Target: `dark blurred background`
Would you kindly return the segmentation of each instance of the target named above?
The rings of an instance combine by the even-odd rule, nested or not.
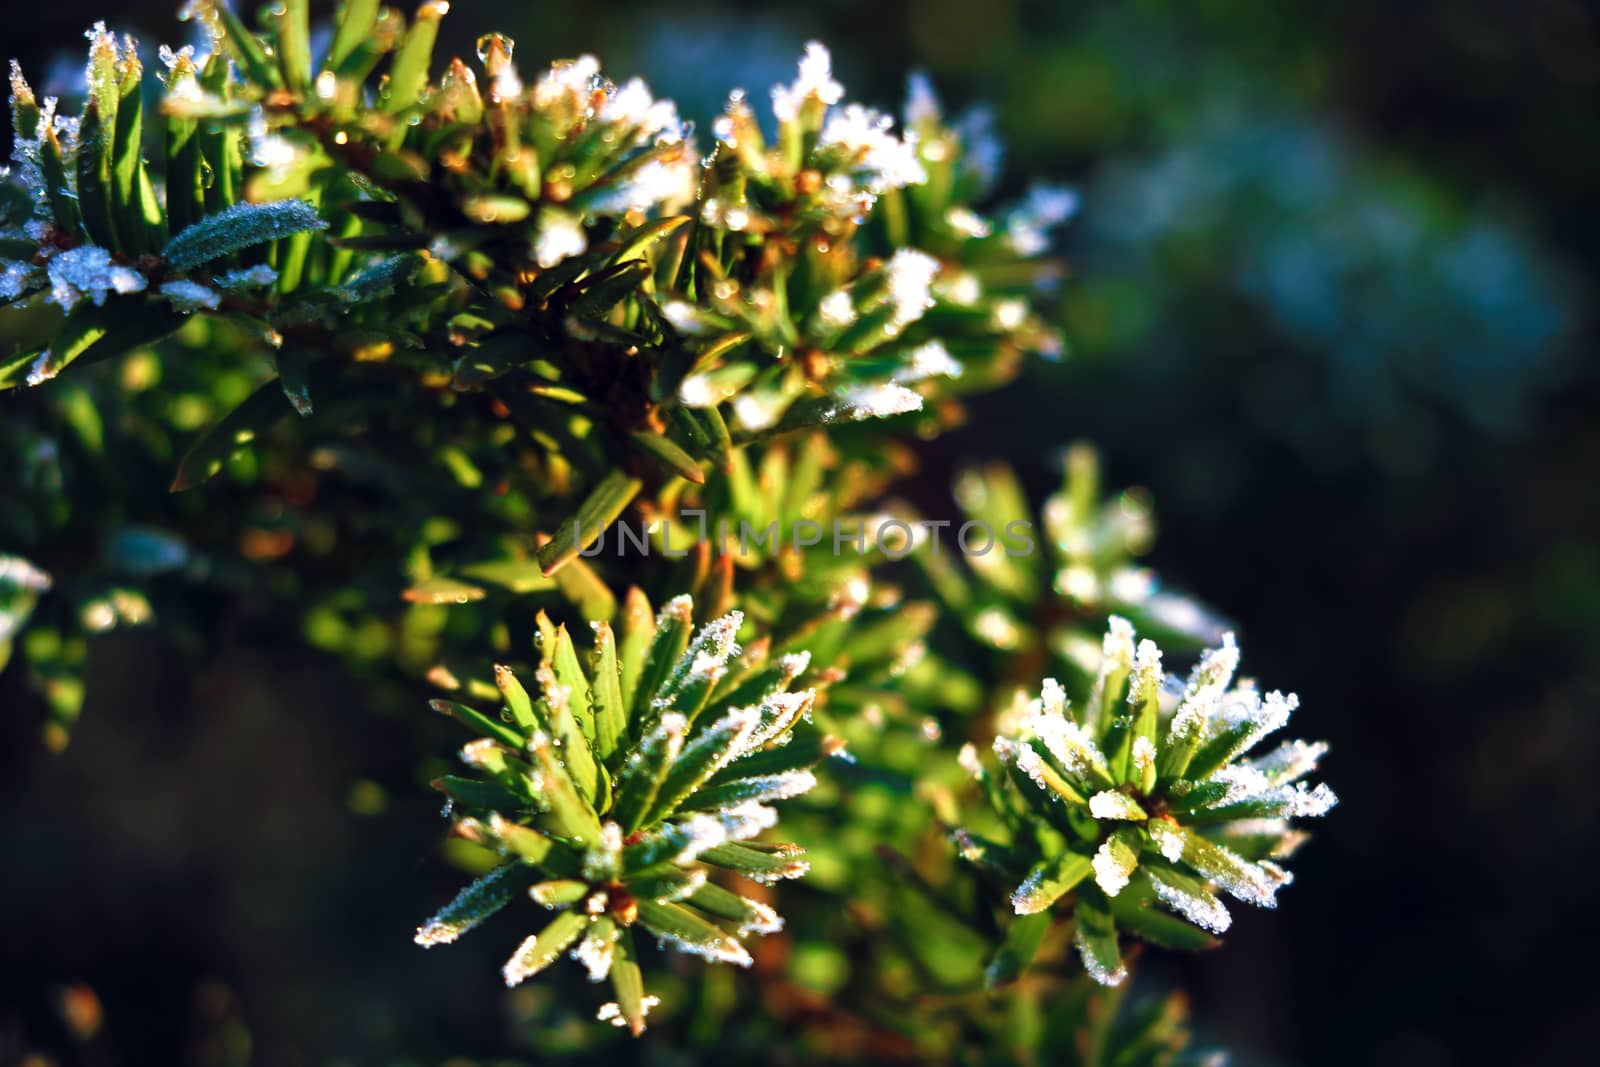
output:
[[[1583,855],[1596,842],[1600,623],[1600,434],[1593,311],[1600,251],[1600,12],[1567,1],[1300,4],[1147,0],[648,5],[629,2],[517,5],[455,0],[444,36],[460,52],[491,27],[513,35],[525,71],[553,57],[593,50],[616,78],[640,74],[705,124],[733,84],[757,91],[788,77],[804,40],[824,39],[853,98],[897,108],[908,69],[927,69],[952,110],[987,102],[1009,147],[1008,174],[1073,183],[1085,206],[1063,242],[1074,273],[1056,300],[1072,351],[975,406],[969,426],[929,447],[919,496],[937,495],[964,458],[1009,458],[1042,496],[1054,479],[1059,446],[1081,436],[1102,446],[1111,483],[1151,488],[1164,531],[1153,562],[1169,583],[1193,591],[1237,621],[1252,674],[1302,695],[1301,730],[1335,744],[1325,772],[1344,800],[1300,859],[1278,913],[1241,915],[1227,949],[1164,973],[1189,983],[1201,1036],[1235,1050],[1238,1064],[1591,1063],[1594,929]],[[405,934],[445,891],[410,741],[384,741],[410,709],[377,707],[331,663],[221,619],[222,651],[198,676],[156,633],[111,637],[93,647],[89,705],[66,753],[52,757],[36,743],[37,717],[0,678],[0,852],[9,868],[0,879],[0,1058],[32,1041],[55,1048],[86,1014],[101,1019],[83,1063],[425,1063],[512,1048],[522,1000],[494,1025],[478,1009],[487,961],[471,949],[419,958]],[[11,11],[4,46],[51,92],[81,68],[81,31],[102,16],[151,43],[186,39],[168,0],[111,5],[62,0]]]

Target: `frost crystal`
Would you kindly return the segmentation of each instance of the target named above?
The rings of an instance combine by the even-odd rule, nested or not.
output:
[[[1035,734],[1055,759],[1071,774],[1082,777],[1094,770],[1103,774],[1105,759],[1092,737],[1078,724],[1059,714],[1044,713],[1029,716],[1024,725]]]
[[[1268,754],[1251,761],[1250,765],[1263,774],[1274,785],[1283,785],[1291,783],[1316,769],[1319,761],[1328,752],[1328,745],[1323,742],[1312,743],[1301,740],[1286,741]]]
[[[1097,851],[1091,863],[1097,885],[1109,896],[1115,897],[1126,887],[1137,864],[1137,854],[1130,848],[1121,845],[1113,839],[1107,839]]]
[[[635,78],[614,90],[601,106],[598,117],[603,122],[613,123],[633,129],[638,138],[658,137],[658,143],[675,143],[683,139],[683,129],[674,103],[670,100],[655,100],[643,80]]]
[[[684,845],[673,858],[674,862],[680,865],[691,863],[707,850],[722,844],[728,840],[728,833],[722,820],[711,815],[695,814],[675,828],[684,840]]]
[[[238,270],[228,271],[218,275],[214,279],[217,286],[225,290],[266,287],[276,282],[278,274],[272,267],[262,264]]]
[[[995,132],[995,120],[993,112],[980,106],[969,111],[957,122],[955,129],[964,147],[960,162],[963,173],[976,180],[980,193],[991,190],[999,178],[1004,156],[1002,144]]]
[[[652,160],[639,167],[627,179],[594,200],[589,207],[592,211],[604,213],[621,213],[629,211],[644,211],[657,206],[669,207],[684,204],[694,199],[696,175],[694,164],[686,157],[676,161]]]
[[[709,332],[710,327],[701,317],[698,307],[683,300],[669,300],[661,305],[662,315],[673,328],[680,333],[689,336],[698,336]],[[688,385],[687,379],[680,390]],[[685,404],[690,402],[685,397]]]
[[[1077,212],[1078,196],[1072,190],[1055,186],[1035,186],[1030,190],[1022,204],[1012,210],[1005,220],[1005,240],[1013,251],[1024,257],[1037,256],[1048,249],[1050,231],[1071,218]]]
[[[52,350],[46,348],[32,363],[26,379],[26,384],[31,387],[36,387],[56,377],[61,368],[55,362]]]
[[[817,312],[822,325],[830,329],[839,330],[849,326],[856,321],[857,314],[849,293],[844,290],[834,290],[821,299],[818,305]]]
[[[700,408],[708,407],[717,403],[724,397],[724,392],[716,386],[710,378],[703,374],[692,374],[685,378],[679,390],[679,399],[685,406]]]
[[[889,298],[894,308],[891,332],[897,333],[920,318],[933,304],[931,286],[940,269],[938,260],[916,249],[901,249],[892,256],[885,267],[889,290]]]
[[[549,269],[568,257],[582,254],[587,248],[587,239],[584,229],[577,219],[564,213],[547,210],[541,217],[541,224],[534,250],[536,260],[540,268]]]
[[[27,560],[17,556],[0,554],[0,587],[22,588],[41,593],[51,588],[52,582],[50,576]]]
[[[252,112],[246,130],[251,163],[278,175],[282,175],[295,165],[301,152],[292,140],[271,131],[264,112],[259,107]]]
[[[1149,824],[1149,832],[1152,839],[1161,855],[1170,862],[1176,863],[1181,860],[1184,847],[1184,836],[1170,824],[1161,820],[1152,820]]]
[[[1132,798],[1122,793],[1113,791],[1103,791],[1092,796],[1089,801],[1090,814],[1096,819],[1117,820],[1143,820],[1147,815]]]
[[[728,841],[745,841],[776,825],[778,817],[777,810],[755,801],[748,801],[725,809],[720,814],[721,825]]]
[[[806,793],[816,785],[816,776],[809,770],[803,769],[776,774],[741,779],[729,784],[737,787],[739,802],[731,802],[718,810],[730,813],[741,804],[750,801],[772,801],[792,798]]]
[[[1115,969],[1107,968],[1102,960],[1089,946],[1086,928],[1080,922],[1075,938],[1085,969],[1097,983],[1107,986],[1115,986],[1121,984],[1127,977],[1126,966],[1120,963]]]
[[[1207,651],[1188,680],[1182,703],[1175,714],[1170,728],[1172,738],[1196,736],[1212,712],[1231,681],[1239,660],[1239,652],[1232,633],[1225,633],[1220,648]]]
[[[1162,654],[1156,643],[1146,638],[1139,643],[1135,656],[1128,694],[1128,703],[1136,708],[1157,697],[1162,684]]]
[[[784,734],[794,722],[809,711],[815,699],[815,690],[808,689],[800,692],[777,692],[765,699],[757,709],[762,721],[746,741],[742,751],[753,751],[771,740]]]
[[[982,238],[990,236],[992,232],[992,225],[984,218],[968,208],[960,206],[953,206],[946,213],[945,220],[948,226],[957,233],[970,238]]]
[[[736,929],[740,937],[754,933],[762,935],[781,931],[784,926],[784,920],[773,908],[761,902],[745,899],[744,901],[749,913]]]
[[[864,188],[873,195],[926,181],[926,173],[917,157],[914,134],[903,140],[893,135],[893,118],[857,104],[851,104],[830,115],[820,134],[818,145],[823,148],[836,147],[845,153],[862,175]]]
[[[1156,750],[1154,744],[1147,738],[1142,736],[1136,738],[1133,743],[1131,756],[1134,767],[1138,769],[1141,775],[1154,768],[1156,760]]]
[[[614,953],[614,943],[612,939],[593,936],[589,936],[584,938],[572,952],[572,957],[586,968],[590,982],[600,982],[610,974]]]
[[[617,1027],[625,1027],[629,1025],[628,1021],[624,1016],[618,1003],[613,1001],[605,1003],[598,1009],[596,1017],[597,1021],[608,1022]],[[659,997],[652,995],[646,995],[640,999],[641,1018],[647,1017],[649,1010],[660,1003]]]
[[[589,109],[589,98],[599,77],[599,62],[593,55],[583,55],[575,60],[559,61],[537,80],[533,93],[535,108],[546,111],[561,109],[566,116],[574,120],[587,116]]]
[[[1134,632],[1132,625],[1125,619],[1117,616],[1111,616],[1108,621],[1108,629],[1102,644],[1102,662],[1101,675],[1102,679],[1114,671],[1128,671],[1132,669],[1135,657]]]
[[[837,398],[837,402],[824,413],[825,422],[858,421],[870,418],[882,418],[922,410],[923,397],[901,385],[890,383],[879,384],[854,386],[846,389]]]
[[[1326,783],[1322,783],[1308,790],[1304,782],[1296,783],[1287,801],[1285,814],[1300,817],[1320,817],[1325,815],[1337,805],[1338,799],[1333,790]]]
[[[50,299],[66,310],[71,310],[82,298],[88,298],[97,306],[103,306],[108,293],[128,294],[145,290],[147,282],[143,274],[133,268],[112,263],[110,250],[97,246],[87,245],[57,254],[50,259],[47,269],[51,285]]]
[[[727,962],[743,967],[749,967],[753,961],[748,952],[740,942],[729,936],[701,941],[692,941],[674,936],[665,936],[656,932],[661,941],[687,954],[697,955],[711,962]]]
[[[1158,878],[1151,879],[1157,898],[1173,910],[1196,925],[1213,933],[1222,934],[1231,926],[1231,917],[1225,906],[1213,896],[1200,896]]]
[[[620,858],[623,845],[623,836],[621,828],[616,822],[607,820],[601,828],[600,840],[585,852],[583,862],[583,876],[592,882],[615,878],[620,868]]]
[[[1040,893],[1046,874],[1045,868],[1038,868],[1031,872],[1012,894],[1010,898],[1014,913],[1020,915],[1036,914],[1048,906],[1044,901],[1048,899]]]
[[[39,279],[32,265],[21,261],[7,261],[0,269],[0,300],[13,300],[38,283]]]
[[[788,86],[774,86],[772,90],[773,112],[780,122],[796,121],[806,100],[814,99],[826,106],[837,104],[843,97],[843,86],[833,79],[830,54],[825,46],[815,41],[806,44],[796,80]]]
[[[741,425],[752,432],[758,432],[774,425],[781,416],[785,406],[785,398],[777,394],[763,394],[752,392],[743,392],[734,398],[733,405],[734,414]]]
[[[161,285],[159,292],[170,300],[176,309],[182,312],[190,313],[204,309],[209,310],[216,309],[220,302],[220,294],[211,288],[189,280],[177,280]]]
[[[962,365],[952,357],[942,341],[935,339],[917,347],[909,353],[909,364],[895,372],[892,381],[903,384],[911,384],[941,375],[958,379],[963,372]]]

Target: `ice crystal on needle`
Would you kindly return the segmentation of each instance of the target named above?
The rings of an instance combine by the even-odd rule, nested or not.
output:
[[[1231,633],[1174,689],[1163,676],[1161,651],[1150,641],[1139,642],[1127,621],[1113,617],[1102,645],[1100,671],[1081,701],[1073,702],[1053,678],[994,743],[1004,787],[1019,803],[995,801],[1018,847],[1034,852],[1033,868],[1011,898],[1017,914],[1037,914],[1071,894],[1085,968],[1099,981],[1114,984],[1122,976],[1117,930],[1161,943],[1202,947],[1231,921],[1217,891],[1245,903],[1271,908],[1290,875],[1276,863],[1303,839],[1286,819],[1324,815],[1337,801],[1326,784],[1309,789],[1302,779],[1314,770],[1327,745],[1293,740],[1256,759],[1243,758],[1262,738],[1286,725],[1299,703],[1293,695],[1259,693],[1252,681],[1235,679],[1240,653]],[[1189,936],[1177,932],[1152,906],[1157,904],[1200,929]],[[1049,827],[1053,833],[1040,836],[1029,825]],[[1060,840],[1059,848],[1038,843]]]
[[[147,279],[137,269],[114,262],[110,250],[92,245],[67,250],[51,257],[46,266],[51,288],[49,299],[69,311],[82,299],[89,298],[96,306],[103,305],[109,294],[129,294],[144,291]]]
[[[799,119],[804,106],[812,101],[825,107],[837,104],[843,97],[844,87],[832,77],[831,56],[827,48],[817,41],[806,44],[796,80],[787,86],[774,86],[771,92],[774,112],[780,121],[794,121]]]

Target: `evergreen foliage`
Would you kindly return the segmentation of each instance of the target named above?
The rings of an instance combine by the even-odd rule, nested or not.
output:
[[[1077,209],[1069,190],[1039,186],[1015,204],[995,202],[1000,152],[981,113],[948,120],[928,83],[913,77],[902,121],[846,100],[823,47],[813,43],[766,107],[735,91],[703,141],[638,79],[614,83],[588,55],[523,74],[507,37],[482,37],[475,64],[432,54],[445,3],[427,0],[409,17],[374,0],[344,0],[323,48],[306,0],[285,0],[254,26],[219,0],[192,0],[210,48],[162,49],[160,79],[145,77],[137,45],[95,26],[77,115],[11,70],[14,159],[0,204],[0,293],[21,343],[0,354],[0,467],[14,486],[0,508],[0,650],[48,699],[47,743],[65,746],[82,700],[87,637],[153,619],[198,651],[209,639],[195,590],[260,597],[360,675],[402,675],[471,732],[460,773],[441,774],[456,859],[478,876],[415,933],[420,946],[448,943],[508,906],[532,932],[502,967],[513,986],[570,954],[615,998],[588,1010],[639,1036],[650,1011],[727,1019],[734,995],[710,973],[652,959],[650,943],[751,968],[773,1025],[822,1018],[836,1059],[1167,1064],[1186,1056],[1182,1003],[1168,997],[1117,1011],[1129,959],[1118,931],[1170,949],[1210,948],[1229,920],[1216,892],[1268,907],[1289,875],[1277,864],[1303,837],[1287,820],[1326,812],[1333,794],[1301,783],[1324,749],[1298,741],[1246,760],[1297,701],[1234,679],[1238,651],[1219,620],[1137,566],[1154,533],[1149,501],[1132,491],[1103,498],[1092,450],[1070,449],[1062,489],[1035,511],[1007,467],[978,465],[959,477],[960,545],[889,494],[916,465],[916,442],[960,422],[964,395],[1004,385],[1027,357],[1057,358],[1064,343],[1029,298],[1065,278],[1050,237]],[[1180,688],[1135,625],[1184,658],[1211,644]],[[707,1027],[675,1027],[672,1037],[712,1053]]]

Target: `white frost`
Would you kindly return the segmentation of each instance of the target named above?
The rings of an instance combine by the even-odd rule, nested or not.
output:
[[[893,373],[892,381],[902,384],[911,384],[939,376],[959,378],[963,372],[963,366],[952,357],[943,342],[935,339],[918,346],[909,353],[909,363]]]
[[[624,1016],[618,1003],[613,1001],[602,1005],[598,1010],[596,1017],[597,1021],[608,1022],[617,1027],[625,1027],[629,1025],[628,1021]],[[659,997],[652,995],[645,995],[640,1000],[641,1019],[647,1017],[649,1010],[660,1003]]]
[[[915,135],[909,135],[903,140],[892,133],[893,121],[890,117],[857,104],[850,104],[841,111],[830,114],[819,136],[818,145],[823,148],[837,148],[846,153],[863,180],[865,189],[873,195],[927,181],[926,174],[917,156]]]
[[[1120,850],[1115,849],[1113,839],[1109,839],[1100,846],[1091,862],[1096,883],[1108,896],[1115,897],[1126,887],[1137,864],[1137,855],[1125,847]]]
[[[818,303],[817,314],[822,324],[829,329],[840,330],[852,324],[857,319],[857,314],[848,291],[840,289],[829,293]]]
[[[918,250],[906,248],[896,252],[885,266],[890,300],[893,306],[892,332],[897,333],[919,319],[933,304],[931,292],[932,284],[940,269],[940,263],[933,257]]]
[[[814,99],[827,106],[837,104],[843,97],[843,86],[832,77],[830,52],[820,42],[812,41],[806,45],[801,59],[796,80],[787,86],[774,86],[772,90],[773,112],[780,122],[792,121],[798,118],[802,107],[807,100]]]
[[[201,310],[212,310],[220,305],[220,294],[214,289],[186,279],[180,279],[164,283],[160,288],[159,292],[170,300],[176,309],[182,312],[190,313]]]
[[[836,401],[823,415],[828,422],[859,421],[871,418],[883,418],[921,410],[923,406],[922,396],[903,386],[891,382],[848,387],[837,396]]]
[[[614,957],[614,943],[612,939],[587,935],[571,953],[572,957],[587,969],[589,981],[594,982],[601,981],[609,975]]]
[[[1029,192],[1024,201],[1007,215],[1005,239],[1013,251],[1022,256],[1029,257],[1041,254],[1048,248],[1050,231],[1065,222],[1076,213],[1079,201],[1078,195],[1072,190],[1057,186],[1034,186]]]
[[[568,257],[582,254],[587,248],[587,239],[584,229],[576,218],[561,212],[547,211],[541,216],[541,224],[534,251],[539,268],[549,269]]]
[[[1135,800],[1123,793],[1114,791],[1103,791],[1093,795],[1089,801],[1089,812],[1095,819],[1143,821],[1147,816]]]
[[[100,246],[86,245],[59,253],[50,259],[47,269],[52,288],[50,299],[68,311],[81,299],[88,298],[97,306],[102,306],[109,293],[128,294],[143,291],[147,284],[145,276],[133,268],[113,263],[110,251]]]
[[[1213,896],[1199,896],[1169,884],[1154,876],[1151,881],[1158,899],[1180,915],[1196,925],[1213,933],[1220,934],[1226,931],[1231,924],[1231,917],[1225,906]]]

